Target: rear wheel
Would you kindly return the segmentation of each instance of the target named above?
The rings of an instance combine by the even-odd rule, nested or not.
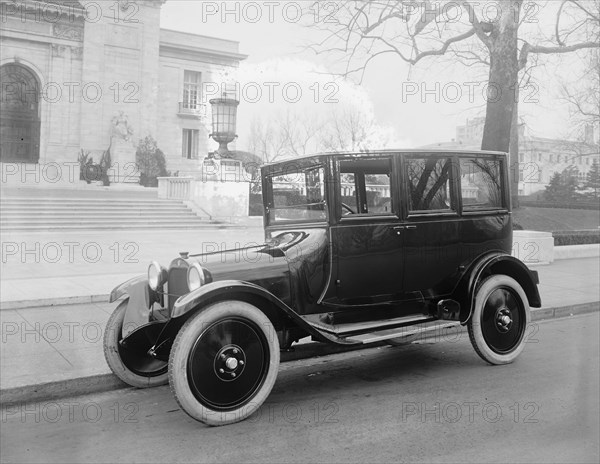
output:
[[[160,360],[148,354],[148,350],[152,347],[162,328],[162,323],[155,323],[139,329],[131,334],[126,343],[122,343],[122,328],[128,300],[124,300],[117,307],[108,320],[103,341],[105,359],[113,373],[127,384],[140,388],[152,387],[166,384],[168,380],[168,361]]]
[[[172,348],[169,363],[169,381],[176,400],[187,414],[197,420],[210,425],[223,425],[240,421],[254,413],[267,398],[276,380],[280,358],[279,343],[274,327],[266,316],[257,308],[247,303],[238,301],[227,301],[214,304],[190,318],[181,329]]]
[[[527,297],[521,286],[513,279],[505,275],[494,275],[484,280],[477,291],[473,312],[467,324],[471,342],[475,350],[481,358],[490,363],[495,365],[511,363],[522,352],[525,342],[525,331],[530,319],[530,311]]]

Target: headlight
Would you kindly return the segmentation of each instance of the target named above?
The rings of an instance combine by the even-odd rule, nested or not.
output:
[[[167,271],[155,261],[152,261],[148,268],[148,283],[151,289],[155,291],[162,287],[166,280]]]
[[[190,291],[196,290],[202,286],[205,282],[204,272],[202,268],[198,263],[194,263],[189,267],[187,275],[188,287]]]

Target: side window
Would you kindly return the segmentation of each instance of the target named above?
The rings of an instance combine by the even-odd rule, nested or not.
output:
[[[270,221],[304,221],[325,220],[327,216],[326,211],[324,177],[324,168],[315,168],[302,171],[290,172],[272,177],[272,189],[273,203],[269,215]]]
[[[409,192],[409,212],[448,211],[455,211],[456,209],[452,200],[451,183],[451,172],[452,164],[450,158],[443,158],[425,157],[423,158],[410,158],[406,160],[406,167]]]
[[[388,215],[392,213],[391,194],[391,158],[360,158],[349,160],[341,160],[340,165],[340,194],[342,205],[342,216],[360,215]]]
[[[476,158],[465,158],[460,160],[461,180],[461,190],[463,206],[463,211],[475,211],[480,210],[502,208],[502,196],[501,165],[499,160]]]

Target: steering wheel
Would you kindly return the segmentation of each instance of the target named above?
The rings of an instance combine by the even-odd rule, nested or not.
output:
[[[351,208],[351,207],[346,204],[342,202],[341,204],[342,206],[346,211],[345,214],[343,211],[342,215],[355,214],[357,213]]]

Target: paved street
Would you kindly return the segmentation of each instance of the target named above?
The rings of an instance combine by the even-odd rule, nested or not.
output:
[[[404,347],[384,347],[283,364],[272,394],[256,415],[244,422],[220,428],[210,428],[191,420],[180,410],[167,387],[145,390],[126,390],[42,403],[13,405],[2,411],[1,462],[282,462],[389,462],[393,461],[460,462],[598,462],[600,429],[599,386],[599,313],[535,323],[523,355],[512,366],[488,367],[473,351],[467,337]]]

